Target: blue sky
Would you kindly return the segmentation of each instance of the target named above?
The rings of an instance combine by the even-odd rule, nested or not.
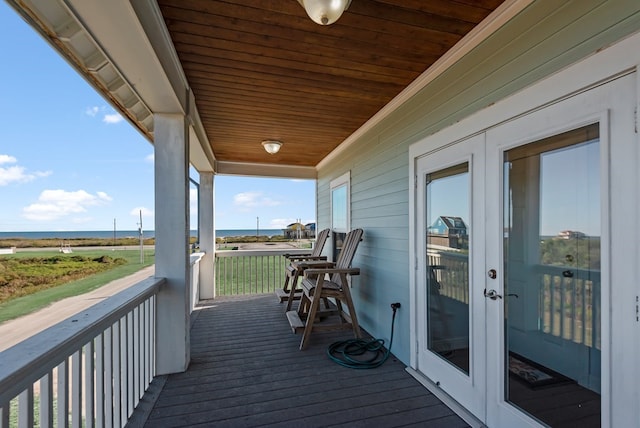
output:
[[[141,209],[144,229],[153,229],[154,194],[153,189],[153,146],[127,122],[32,29],[4,2],[0,3],[0,97],[0,231],[112,230],[115,218],[118,230],[136,230]],[[261,229],[280,228],[298,219],[308,223],[315,220],[315,181],[301,180],[216,176],[216,229],[253,229],[259,216]],[[195,225],[195,198],[192,202],[192,229]],[[191,177],[197,180],[197,173],[193,171]]]

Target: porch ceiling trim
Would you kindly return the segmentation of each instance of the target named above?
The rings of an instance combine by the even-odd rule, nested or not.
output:
[[[315,167],[311,167],[287,165],[271,164],[251,163],[216,161],[215,169],[218,174],[229,175],[245,175],[263,177],[296,178],[299,179],[317,179],[317,171]]]
[[[469,53],[514,17],[530,5],[535,0],[505,0],[502,4],[466,35],[445,54],[393,99],[366,122],[316,165],[316,170],[323,168],[333,161],[352,145],[420,91],[441,75],[450,67],[463,57]]]

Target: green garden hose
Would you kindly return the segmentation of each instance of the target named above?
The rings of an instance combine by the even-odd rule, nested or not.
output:
[[[353,339],[335,342],[328,347],[327,352],[329,359],[342,366],[355,369],[370,369],[379,367],[388,359],[393,341],[395,316],[400,303],[392,303],[391,307],[393,311],[391,326],[391,333],[389,346],[386,350],[384,347],[384,340],[380,339],[372,339],[368,341],[361,339]]]

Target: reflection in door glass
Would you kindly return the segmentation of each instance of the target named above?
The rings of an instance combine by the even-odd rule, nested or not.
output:
[[[505,399],[544,423],[554,426],[600,426],[601,348],[600,296],[601,290],[600,265],[601,231],[600,206],[600,145],[598,123],[513,149],[505,153],[504,172],[505,187],[504,216],[505,236],[504,241],[505,369]]]
[[[468,162],[460,165],[436,172],[427,175],[426,196],[427,234],[426,238],[427,296],[427,335],[428,349],[464,372],[469,374],[469,276],[470,196],[469,169]]]

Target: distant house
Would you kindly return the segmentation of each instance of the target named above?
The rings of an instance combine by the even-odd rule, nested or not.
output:
[[[439,216],[429,228],[427,232],[429,239],[429,243],[457,249],[464,249],[468,248],[468,239],[467,226],[461,217],[447,216]]]
[[[283,233],[285,238],[290,239],[309,239],[315,237],[315,223],[302,224],[302,223],[297,222],[287,225],[287,229],[283,229]]]
[[[558,233],[558,238],[567,240],[572,239],[583,239],[587,236],[583,232],[566,230]]]

